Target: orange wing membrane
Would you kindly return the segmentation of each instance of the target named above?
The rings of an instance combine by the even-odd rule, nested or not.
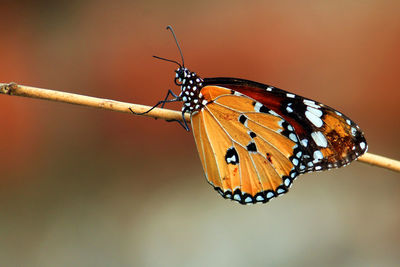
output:
[[[268,113],[258,112],[259,102],[243,95],[238,95],[232,90],[216,86],[207,86],[202,89],[201,93],[208,104],[202,109],[192,114],[192,127],[198,150],[208,182],[222,195],[226,198],[232,199],[244,204],[259,202],[266,202],[273,197],[286,192],[292,181],[298,174],[294,164],[301,159],[292,156],[298,147],[298,140],[294,132],[289,130],[290,126],[283,118],[274,112]]]

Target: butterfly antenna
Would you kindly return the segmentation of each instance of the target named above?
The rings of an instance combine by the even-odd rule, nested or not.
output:
[[[175,41],[180,53],[182,61],[182,65],[184,68],[184,60],[181,48],[180,47],[175,34],[173,28],[169,25],[165,28],[168,30],[170,30],[175,40]]]
[[[152,56],[155,58],[166,61],[175,63],[176,64],[180,67],[182,68],[182,65],[176,61],[160,57],[156,56]]]

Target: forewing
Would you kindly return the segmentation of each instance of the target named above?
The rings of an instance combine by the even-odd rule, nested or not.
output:
[[[263,110],[273,111],[283,118],[293,129],[300,142],[302,154],[298,168],[301,173],[312,171],[318,171],[343,166],[348,164],[353,160],[365,153],[367,149],[367,144],[361,129],[351,120],[346,116],[330,107],[312,100],[296,95],[274,87],[246,80],[227,78],[208,78],[203,82],[208,86],[221,87],[233,90],[236,95],[243,94],[263,104]]]

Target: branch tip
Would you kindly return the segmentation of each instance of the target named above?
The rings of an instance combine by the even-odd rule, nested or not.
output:
[[[12,83],[5,84],[1,84],[0,87],[0,93],[5,94],[11,95],[13,92],[14,91],[18,88],[18,85],[14,82],[10,82]]]

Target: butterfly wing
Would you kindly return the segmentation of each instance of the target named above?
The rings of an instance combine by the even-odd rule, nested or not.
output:
[[[312,100],[285,91],[271,86],[242,79],[224,78],[212,78],[204,80],[206,85],[221,86],[230,89],[254,99],[263,104],[264,108],[272,110],[284,118],[295,130],[295,132],[299,138],[303,153],[302,160],[299,164],[299,168],[301,172],[325,170],[346,165],[367,151],[367,144],[362,131],[359,126],[346,116],[330,107]]]
[[[326,106],[311,100],[303,98],[269,86],[245,80],[226,78],[203,79],[205,86],[200,90],[207,103],[202,109],[193,113],[191,117],[193,131],[199,153],[207,179],[222,196],[244,204],[260,202],[265,202],[274,197],[287,191],[293,181],[299,174],[307,172],[327,169],[344,165],[365,152],[366,148],[366,142],[358,126],[342,114]]]
[[[300,160],[301,153],[299,149],[298,140],[291,126],[280,116],[274,112],[268,113],[254,111],[262,104],[244,95],[235,95],[232,90],[226,88],[214,86],[205,86],[201,92],[208,102],[204,108],[192,114],[191,118],[193,131],[200,157],[208,182],[222,195],[226,198],[232,199],[244,204],[259,202],[265,202],[278,195],[286,192],[292,181],[299,173],[293,163]]]

